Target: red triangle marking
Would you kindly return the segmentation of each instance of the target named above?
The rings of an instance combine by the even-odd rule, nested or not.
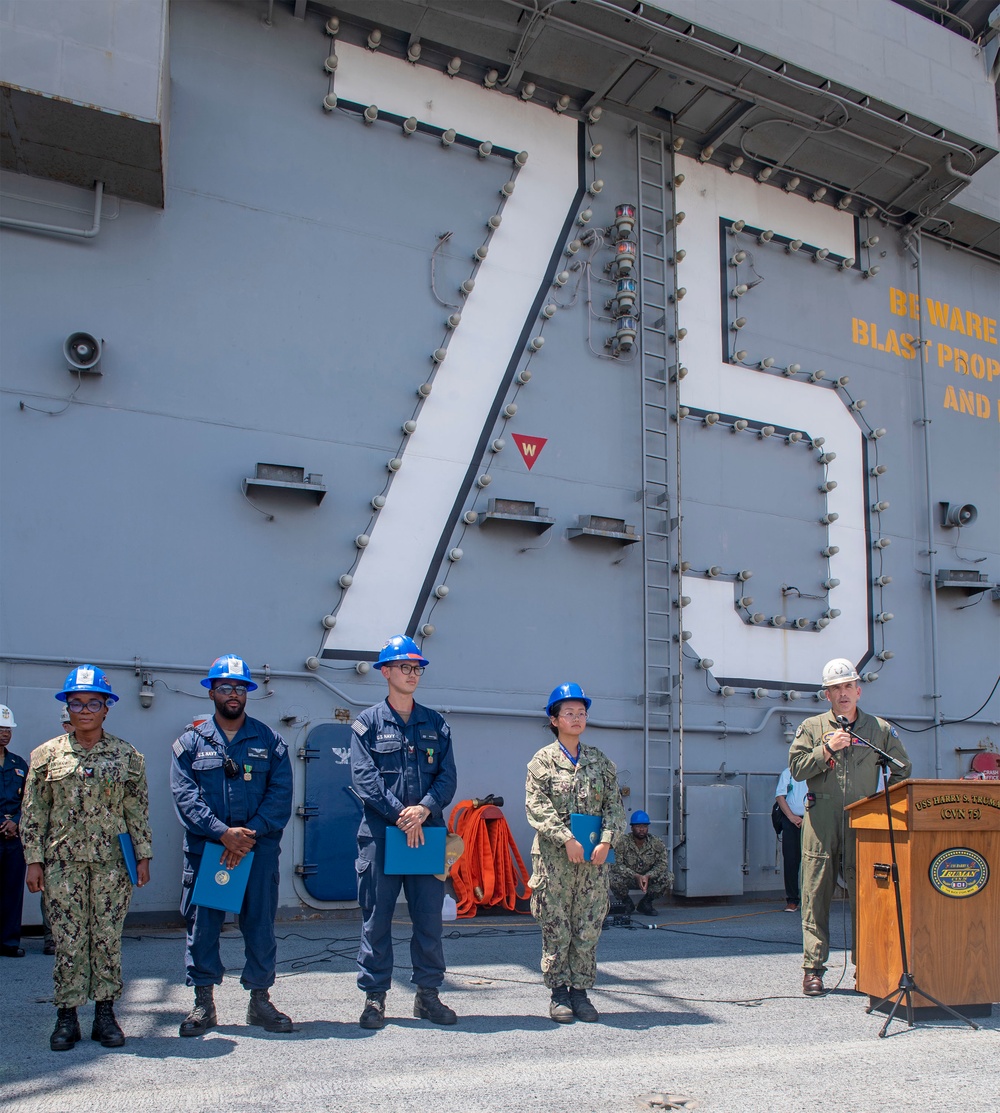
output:
[[[531,470],[548,438],[526,436],[519,434],[511,434],[511,438],[517,447],[529,471]]]

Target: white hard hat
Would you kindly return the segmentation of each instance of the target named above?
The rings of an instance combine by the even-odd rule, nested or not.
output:
[[[824,666],[822,676],[822,686],[826,688],[850,681],[860,681],[859,676],[854,665],[848,659],[838,658],[830,661]]]
[[[6,705],[0,705],[0,728],[8,728],[12,729],[16,727],[12,712]]]

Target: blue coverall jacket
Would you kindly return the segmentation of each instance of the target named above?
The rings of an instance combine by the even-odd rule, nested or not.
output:
[[[214,719],[187,729],[173,744],[170,781],[176,813],[185,829],[181,909],[188,927],[186,959],[188,986],[221,984],[224,970],[219,951],[219,937],[226,913],[192,904],[192,890],[206,842],[218,843],[228,827],[245,827],[257,833],[254,855],[240,917],[246,960],[241,980],[248,989],[268,988],[274,983],[276,951],[274,928],[278,897],[278,863],[281,835],[291,815],[292,772],[285,741],[265,724],[248,716],[232,743],[227,740]],[[227,756],[235,762],[239,773],[234,778],[225,777],[224,764]]]
[[[425,826],[445,826],[444,811],[454,797],[457,781],[449,724],[436,711],[416,703],[405,725],[386,700],[363,711],[352,725],[351,769],[353,786],[364,806],[358,833],[358,897],[363,915],[362,937],[358,958],[358,986],[367,993],[389,990],[393,966],[391,927],[396,900],[402,886],[413,926],[411,945],[412,982],[419,987],[439,987],[446,971],[440,933],[444,883],[432,875],[386,875],[384,871],[385,827],[395,825],[404,807],[420,804],[431,810]]]

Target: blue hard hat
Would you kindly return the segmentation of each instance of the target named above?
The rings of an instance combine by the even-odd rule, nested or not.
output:
[[[648,825],[650,824],[650,818],[646,812],[641,810],[635,810],[630,817],[630,825],[639,825],[643,824]]]
[[[388,640],[380,651],[377,664],[379,668],[387,664],[398,661],[414,661],[422,667],[427,667],[429,663],[422,655],[419,648],[413,639],[404,635],[396,635]]]
[[[76,667],[68,674],[61,691],[54,697],[63,702],[67,702],[69,694],[80,692],[93,692],[106,696],[109,705],[118,701],[119,697],[114,694],[107,678],[102,670],[91,664],[85,664]]]
[[[560,703],[567,700],[575,700],[582,701],[588,711],[592,702],[577,683],[565,683],[554,688],[549,697],[546,706],[546,713],[550,716],[554,714],[554,708]]]
[[[223,655],[216,659],[212,664],[206,677],[201,680],[201,686],[211,689],[213,680],[223,680],[238,681],[246,684],[248,691],[256,690],[258,685],[251,680],[251,673],[245,661],[240,657],[233,655]]]

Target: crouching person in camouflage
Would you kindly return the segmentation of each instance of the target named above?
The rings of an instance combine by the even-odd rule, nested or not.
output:
[[[128,743],[102,729],[110,705],[118,700],[103,672],[91,664],[74,668],[56,698],[67,703],[71,729],[33,750],[24,796],[21,831],[27,865],[27,885],[30,892],[43,892],[55,942],[54,999],[59,1014],[49,1045],[53,1051],[69,1050],[82,1038],[76,1010],[90,998],[96,1002],[91,1038],[106,1047],[121,1047],[126,1039],[114,1016],[113,1003],[122,993],[121,936],[133,889],[118,836],[126,832],[131,838],[136,860],[137,885],[148,883],[151,852],[147,786],[143,756]]]

